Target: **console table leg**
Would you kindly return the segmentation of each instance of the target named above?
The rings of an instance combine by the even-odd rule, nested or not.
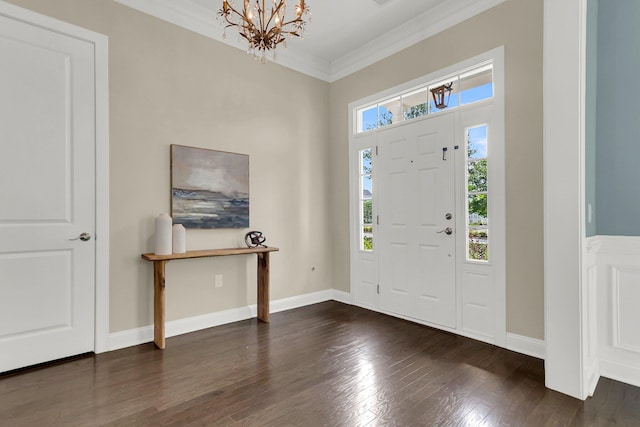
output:
[[[269,252],[262,253],[257,253],[257,299],[258,319],[264,322],[269,322],[269,266]]]
[[[165,265],[167,261],[154,261],[154,342],[159,349],[165,349]]]

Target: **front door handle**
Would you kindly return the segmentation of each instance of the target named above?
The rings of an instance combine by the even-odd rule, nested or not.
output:
[[[450,235],[453,233],[453,229],[450,227],[446,227],[446,228],[440,231],[439,231],[435,233],[439,234],[444,232],[445,234]]]
[[[68,240],[73,241],[78,240],[78,239],[82,241],[87,241],[91,239],[91,234],[86,232],[82,232],[78,237],[70,239]]]

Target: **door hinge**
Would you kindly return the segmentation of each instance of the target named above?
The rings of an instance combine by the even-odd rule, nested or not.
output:
[[[377,294],[380,294],[380,286],[381,285],[377,284]]]
[[[378,146],[376,146],[376,148],[375,153],[377,157],[378,154]]]
[[[379,225],[379,215],[376,215],[376,225]]]

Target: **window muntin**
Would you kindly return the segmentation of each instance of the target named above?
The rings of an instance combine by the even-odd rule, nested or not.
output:
[[[356,133],[362,133],[407,120],[411,120],[441,111],[449,110],[493,97],[493,64],[486,64],[451,77],[428,83],[413,89],[390,97],[373,104],[356,108]],[[445,84],[453,83],[452,89],[447,107],[443,109],[436,108],[430,89]]]
[[[489,222],[488,199],[487,160],[487,124],[473,126],[465,129],[467,150],[466,162],[467,166],[466,175],[466,198],[467,202],[466,211],[466,231],[467,261],[489,262]]]
[[[372,149],[368,148],[359,151],[360,166],[359,189],[360,198],[359,205],[359,240],[360,250],[369,251],[373,251],[373,202],[372,161]]]

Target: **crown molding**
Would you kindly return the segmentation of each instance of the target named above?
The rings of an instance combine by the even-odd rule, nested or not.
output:
[[[402,26],[372,40],[363,46],[333,61],[331,69],[331,82],[347,76],[428,38],[433,36],[468,19],[502,3],[507,0],[458,0],[446,3],[432,11],[428,11],[417,16]]]
[[[499,4],[507,0],[456,0],[447,2],[433,11],[429,11],[417,16],[400,27],[374,39],[363,46],[331,62],[312,55],[302,49],[292,46],[278,51],[277,64],[281,65],[327,82],[333,82],[413,45]],[[112,0],[118,3],[239,49],[246,50],[245,42],[236,37],[222,38],[224,27],[215,17],[215,13],[189,0],[176,1],[172,0]]]
[[[118,3],[207,37],[242,50],[246,52],[246,44],[237,37],[229,37],[223,39],[224,26],[216,18],[216,14],[209,9],[203,7],[189,0],[183,0],[179,2],[172,0],[112,0]],[[330,65],[328,61],[317,58],[300,49],[290,46],[285,49],[278,50],[277,59],[275,63],[325,81],[330,81]],[[268,61],[272,60],[267,56]]]

